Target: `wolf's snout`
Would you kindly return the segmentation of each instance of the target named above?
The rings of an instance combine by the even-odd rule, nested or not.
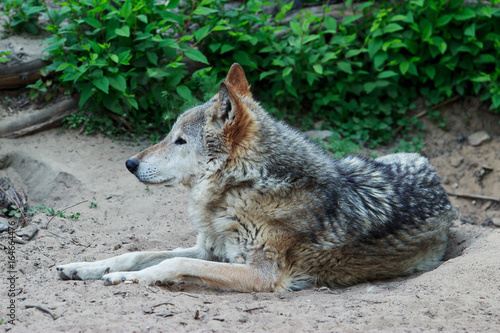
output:
[[[126,166],[128,170],[132,173],[135,173],[139,165],[139,161],[135,159],[128,159],[126,162]]]

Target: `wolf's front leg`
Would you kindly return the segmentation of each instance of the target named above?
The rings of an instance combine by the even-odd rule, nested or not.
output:
[[[167,259],[178,257],[198,258],[202,259],[211,260],[210,254],[205,249],[198,247],[184,249],[178,249],[170,251],[133,252],[110,258],[93,262],[77,262],[59,266],[56,268],[61,279],[66,280],[78,280],[101,279],[103,275],[111,272],[136,271],[144,269],[148,267],[156,265]]]
[[[172,281],[185,281],[192,282],[208,286],[213,288],[246,292],[271,291],[282,289],[286,289],[286,286],[279,285],[279,273],[270,267],[266,267],[257,265],[225,263],[188,258],[178,258],[168,259],[154,266],[149,267],[139,271],[129,272],[117,272],[106,274],[102,277],[106,285],[118,284],[125,281],[130,281],[147,285],[163,284]]]

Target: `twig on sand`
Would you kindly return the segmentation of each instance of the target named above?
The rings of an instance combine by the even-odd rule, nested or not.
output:
[[[173,297],[177,297],[178,296],[183,295],[194,298],[199,298],[198,296],[192,295],[182,292],[178,293],[180,294],[174,295],[173,296]]]
[[[85,200],[83,201],[82,201],[72,205],[66,207],[61,210],[60,210],[53,216],[52,217],[47,223],[45,227],[47,229],[50,222],[59,214],[63,212],[67,209],[71,208],[80,204],[87,202],[89,200]]]
[[[25,305],[25,308],[35,308],[50,315],[54,321],[55,320],[58,318],[56,315],[46,308],[39,305]]]
[[[494,197],[478,195],[463,193],[455,193],[447,192],[448,195],[453,196],[460,198],[472,199],[477,200],[487,200],[491,201],[500,202],[500,198],[496,197]]]
[[[172,303],[166,302],[162,303],[160,303],[152,306],[152,308],[154,308],[164,305],[169,305],[176,306]]]
[[[262,306],[260,307],[256,307],[243,310],[243,312],[251,312],[255,310],[259,310],[265,308]]]

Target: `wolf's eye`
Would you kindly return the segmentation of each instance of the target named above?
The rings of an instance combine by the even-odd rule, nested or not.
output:
[[[186,140],[185,140],[182,138],[178,138],[174,143],[177,145],[182,145],[187,143]]]

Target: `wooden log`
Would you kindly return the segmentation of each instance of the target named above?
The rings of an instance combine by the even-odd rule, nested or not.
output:
[[[29,84],[35,83],[41,76],[40,70],[44,67],[51,63],[40,59],[35,59],[28,62],[24,62],[16,60],[11,61],[6,63],[0,64],[0,90],[5,89],[13,89],[23,87]]]
[[[61,101],[47,108],[15,119],[2,121],[0,125],[0,138],[14,138],[30,134],[56,126],[61,122],[63,118],[78,110],[78,99],[74,98],[70,98]]]

